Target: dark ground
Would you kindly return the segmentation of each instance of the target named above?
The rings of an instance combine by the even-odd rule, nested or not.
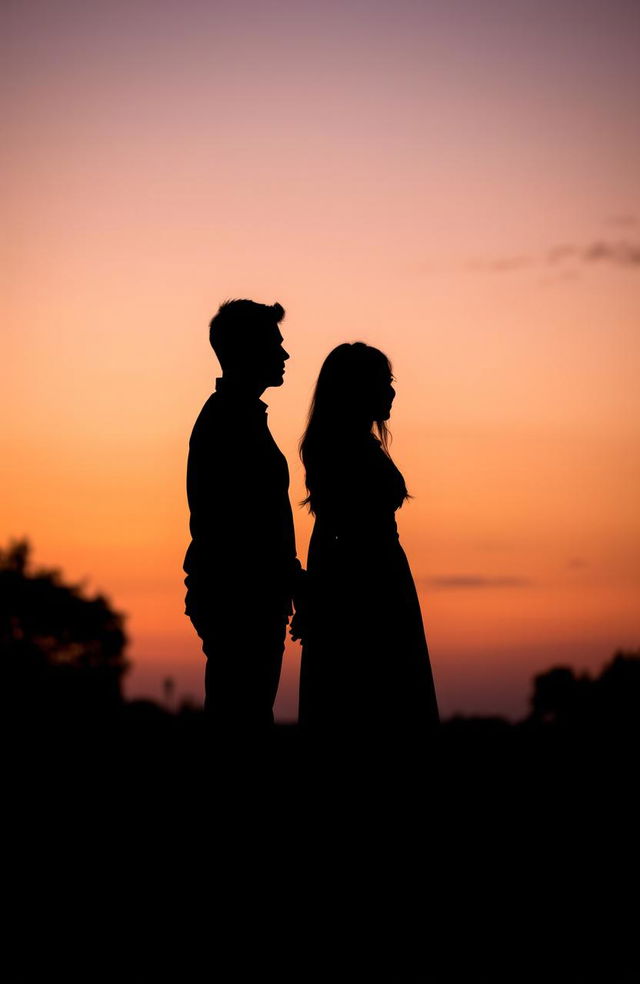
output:
[[[638,872],[637,750],[629,733],[565,733],[552,728],[532,729],[489,720],[446,722],[433,748],[421,756],[364,747],[310,748],[294,726],[277,726],[271,742],[239,749],[229,741],[210,746],[200,715],[142,714],[107,723],[70,721],[12,730],[5,745],[5,845],[3,983],[46,981],[249,981],[253,980],[435,982],[499,981],[625,984],[640,980],[638,949]]]

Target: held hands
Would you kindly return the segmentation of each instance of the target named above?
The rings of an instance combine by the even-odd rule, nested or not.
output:
[[[300,641],[303,645],[306,631],[304,612],[298,609],[291,619],[289,626],[289,632],[293,641]]]
[[[299,641],[304,644],[306,635],[308,630],[308,605],[309,583],[307,572],[300,567],[297,573],[295,586],[293,594],[293,603],[295,610],[289,624],[289,633],[293,641]]]

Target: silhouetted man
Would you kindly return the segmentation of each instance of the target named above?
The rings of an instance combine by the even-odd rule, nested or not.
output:
[[[287,355],[279,328],[285,312],[279,303],[270,306],[244,299],[225,302],[210,323],[210,341],[223,372],[197,419],[190,438],[187,473],[191,541],[185,557],[186,611],[201,639],[205,658],[205,709],[210,721],[237,736],[273,725],[273,708],[280,677],[288,617],[292,612],[292,600],[303,575],[296,552],[287,462],[274,441],[267,424],[267,405],[259,398],[267,387],[282,385]]]

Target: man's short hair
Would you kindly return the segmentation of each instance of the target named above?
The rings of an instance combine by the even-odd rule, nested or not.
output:
[[[284,317],[285,309],[277,302],[272,305],[261,304],[248,299],[233,299],[223,303],[209,324],[209,337],[210,343],[222,367],[237,354],[246,353],[248,347],[260,340],[260,336],[265,328],[274,328]]]

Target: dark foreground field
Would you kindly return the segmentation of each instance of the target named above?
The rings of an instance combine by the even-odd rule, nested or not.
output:
[[[150,711],[114,721],[54,722],[36,728],[13,725],[5,746],[5,905],[2,981],[220,981],[381,981],[398,982],[547,981],[620,983],[638,981],[638,875],[637,750],[630,732],[563,732],[556,729],[511,726],[497,720],[445,722],[434,745],[419,755],[361,744],[310,747],[294,726],[277,726],[271,741],[245,744],[208,738],[200,715],[159,715]]]

